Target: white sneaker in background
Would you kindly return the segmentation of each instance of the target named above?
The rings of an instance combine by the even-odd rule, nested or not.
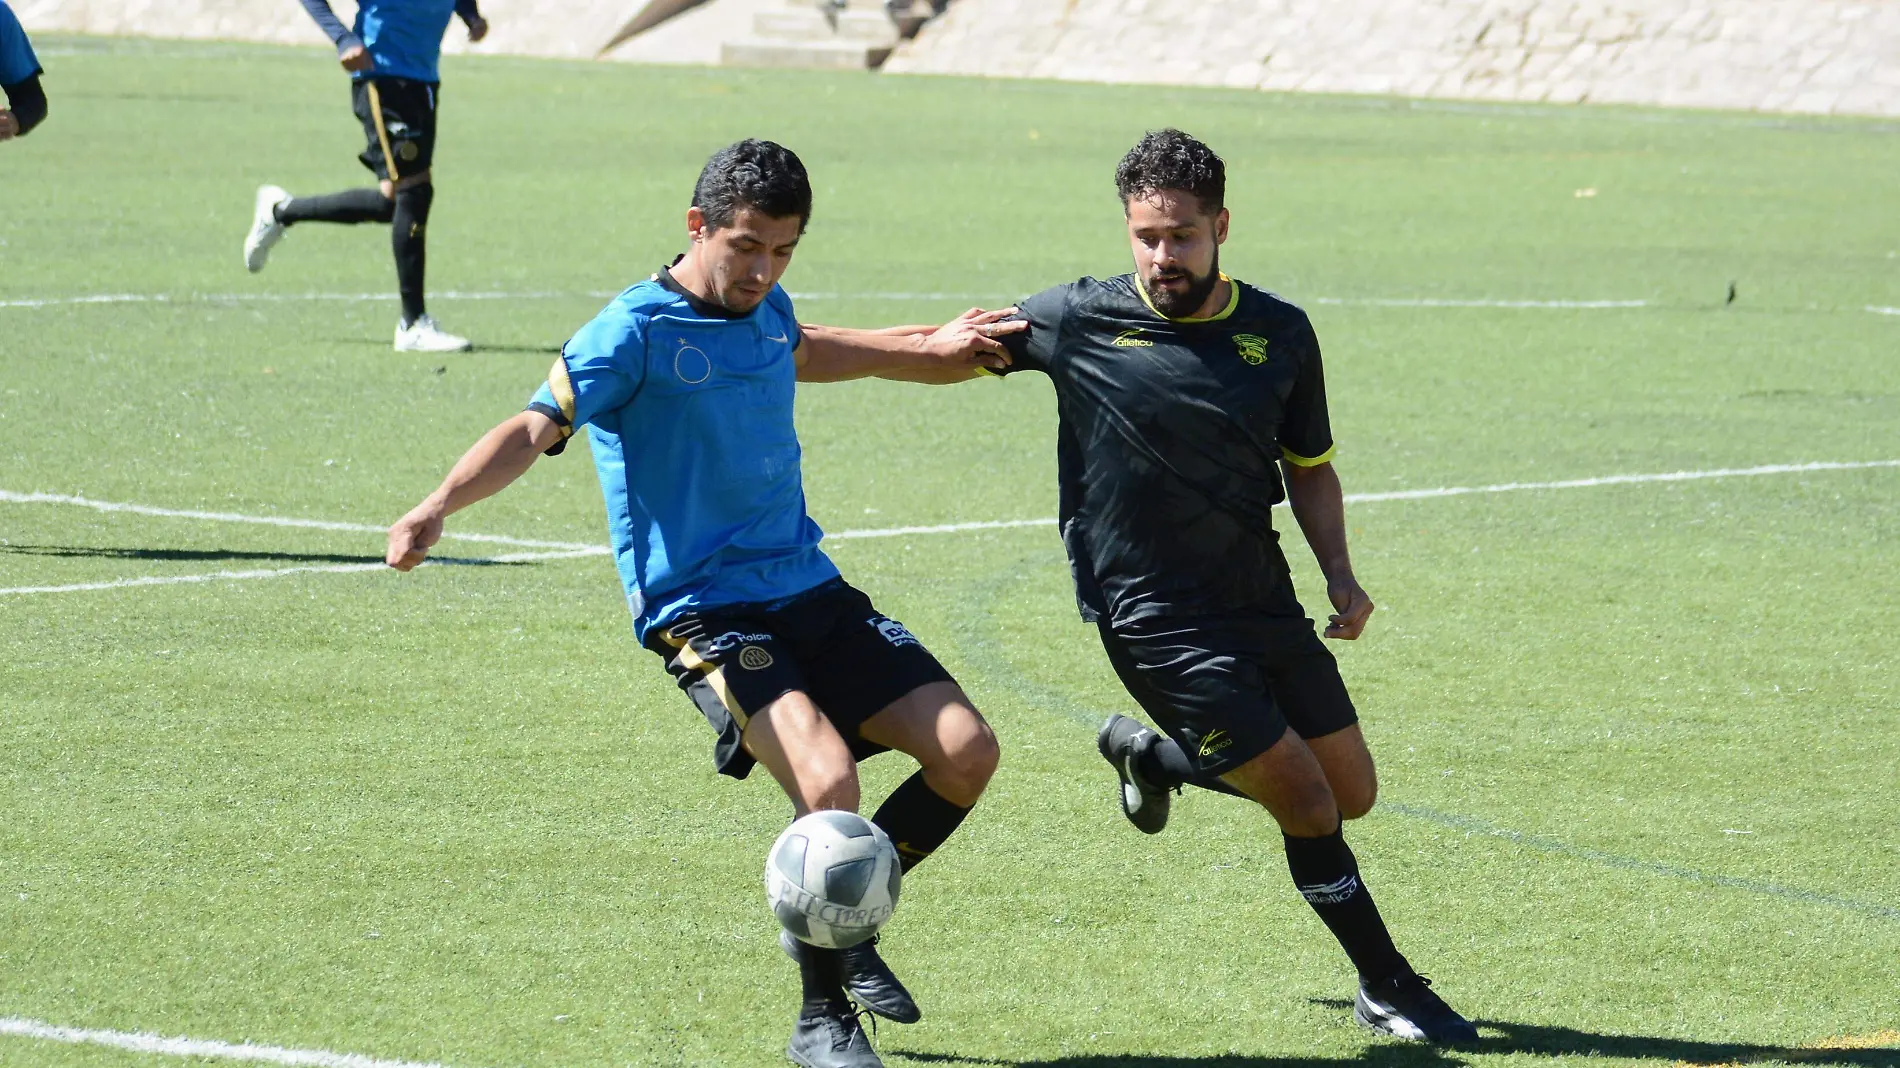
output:
[[[443,331],[433,318],[425,313],[412,323],[406,325],[399,323],[395,334],[394,349],[400,352],[453,352],[469,350],[472,346],[469,339]]]
[[[244,259],[247,270],[252,273],[260,272],[267,262],[270,250],[284,236],[285,226],[275,219],[274,209],[291,199],[287,191],[274,185],[259,186],[256,194],[253,223],[244,245]]]

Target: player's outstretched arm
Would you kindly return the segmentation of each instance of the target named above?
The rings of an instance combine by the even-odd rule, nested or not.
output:
[[[1327,581],[1329,598],[1335,609],[1324,634],[1331,639],[1354,640],[1362,634],[1375,606],[1355,578],[1348,550],[1342,486],[1331,461],[1306,466],[1284,461],[1282,465],[1291,509]]]
[[[975,378],[985,370],[1006,367],[1011,360],[1005,347],[996,339],[1028,328],[1026,323],[1000,321],[1016,312],[1014,308],[989,311],[973,308],[951,322],[938,327],[904,326],[873,331],[800,324],[805,339],[797,354],[800,382],[835,382],[873,376],[929,384],[948,384]]]
[[[488,33],[488,23],[479,12],[476,0],[457,0],[454,6],[455,13],[462,18],[468,29],[468,37],[471,42],[480,42]]]
[[[528,470],[540,455],[563,438],[559,425],[546,415],[530,410],[511,417],[484,435],[460,459],[440,486],[389,529],[385,563],[401,571],[409,571],[424,561],[430,548],[441,538],[445,517],[504,489]]]
[[[8,107],[0,110],[0,142],[26,135],[46,117],[48,106],[38,75],[34,75],[21,82],[0,86],[0,92],[5,94]]]

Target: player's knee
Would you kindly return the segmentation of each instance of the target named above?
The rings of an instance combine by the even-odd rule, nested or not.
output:
[[[1375,806],[1377,794],[1377,782],[1369,779],[1361,783],[1354,783],[1342,788],[1335,786],[1334,792],[1340,815],[1347,820],[1355,820],[1367,815]]]
[[[949,801],[965,807],[975,804],[986,788],[1000,761],[1000,747],[991,728],[977,716],[974,725],[953,744],[945,749],[945,759],[930,778],[935,780],[932,785]]]

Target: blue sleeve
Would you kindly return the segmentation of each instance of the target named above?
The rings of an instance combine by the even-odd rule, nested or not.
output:
[[[337,47],[339,54],[351,47],[360,45],[361,41],[336,16],[327,0],[300,0],[304,8],[319,27]]]
[[[0,86],[11,86],[27,82],[43,72],[26,35],[17,18],[4,0],[0,0]]]
[[[781,317],[786,330],[781,336],[788,338],[793,352],[803,343],[802,330],[797,320],[790,295],[781,286],[775,285],[767,298],[766,304]]]
[[[548,416],[563,428],[563,443],[549,452],[559,452],[568,436],[603,413],[619,409],[632,401],[644,378],[647,317],[618,307],[609,309],[588,323],[568,341],[554,363],[546,380],[531,399],[528,408]]]

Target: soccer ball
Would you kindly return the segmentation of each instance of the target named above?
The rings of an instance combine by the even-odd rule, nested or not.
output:
[[[839,810],[820,810],[795,820],[777,839],[768,856],[765,874],[768,903],[785,930],[801,941],[824,948],[847,948],[870,939],[890,918],[898,901],[901,873],[898,855],[886,832],[857,814]]]

